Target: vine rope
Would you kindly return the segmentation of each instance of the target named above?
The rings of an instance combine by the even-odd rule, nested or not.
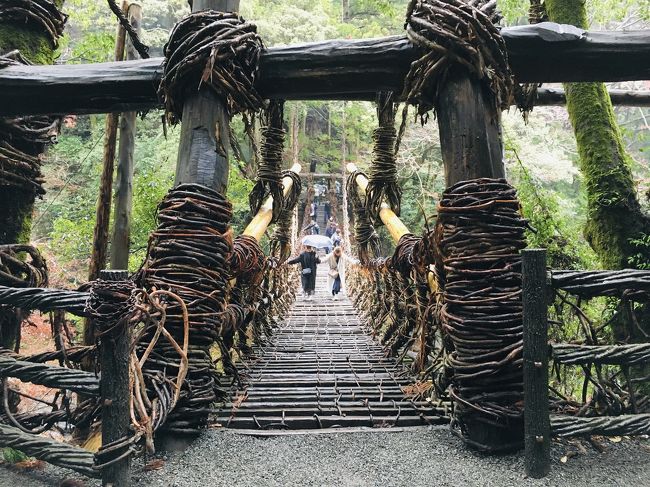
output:
[[[195,92],[202,86],[206,86],[223,98],[231,115],[242,112],[257,112],[266,105],[255,87],[259,66],[259,59],[263,44],[255,25],[246,21],[236,14],[210,11],[202,11],[189,15],[176,24],[164,49],[165,60],[163,66],[163,73],[158,93],[165,106],[170,122],[175,123],[181,120],[183,102],[188,93]]]
[[[356,171],[349,175],[346,186],[346,190],[353,209],[354,221],[354,231],[357,248],[358,259],[363,263],[367,263],[371,261],[373,257],[378,257],[380,254],[380,246],[379,237],[372,224],[367,210],[364,204],[365,202],[360,196],[356,180],[359,175],[364,175],[362,172]]]
[[[366,193],[366,208],[375,227],[383,225],[379,215],[384,198],[398,217],[401,212],[401,201],[402,191],[397,178],[396,150],[397,134],[395,126],[395,119],[396,107],[393,93],[381,93],[377,99],[377,111],[379,126],[373,132],[373,139],[374,145],[372,162],[369,174],[369,181]]]
[[[286,132],[283,127],[284,102],[279,100],[272,100],[266,110],[265,126],[262,130],[262,137],[261,158],[257,170],[257,180],[249,195],[249,200],[251,213],[255,215],[269,196],[273,197],[273,213],[271,223],[277,222],[284,206],[284,200],[281,168]]]
[[[427,52],[413,62],[406,78],[402,97],[407,103],[418,107],[418,113],[424,122],[429,111],[436,108],[440,87],[444,85],[450,72],[456,67],[461,67],[477,79],[483,81],[487,88],[493,93],[495,108],[507,109],[510,105],[513,89],[513,78],[509,65],[505,43],[494,22],[499,20],[495,2],[486,0],[471,1],[463,0],[411,0],[407,11],[406,30],[408,39],[416,46]]]
[[[487,423],[505,431],[515,431],[522,420],[523,378],[523,337],[521,287],[521,259],[518,252],[526,246],[524,233],[528,224],[521,214],[515,190],[505,180],[491,179],[478,179],[459,183],[446,190],[438,208],[438,219],[435,231],[435,246],[438,253],[436,267],[442,285],[443,299],[441,321],[443,332],[448,341],[446,362],[451,381],[449,393],[455,403],[453,423],[465,441],[483,448],[491,448],[475,440],[482,424]],[[513,447],[505,437],[503,448]]]

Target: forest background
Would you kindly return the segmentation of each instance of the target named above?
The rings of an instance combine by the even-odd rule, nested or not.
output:
[[[518,188],[524,212],[537,232],[529,232],[529,244],[549,248],[552,267],[575,268],[599,268],[601,264],[582,234],[586,216],[586,193],[579,169],[576,142],[565,107],[536,107],[526,121],[514,107],[503,116],[506,167],[509,180]],[[87,279],[102,159],[104,115],[66,117],[58,143],[49,153],[44,167],[47,194],[37,203],[33,221],[32,239],[47,256],[53,286],[74,287]],[[241,15],[256,23],[267,47],[337,38],[362,38],[402,33],[407,0],[242,0]],[[285,158],[287,167],[295,154],[305,169],[320,173],[341,172],[342,162],[354,162],[366,169],[372,157],[372,132],[376,125],[375,107],[369,102],[305,102],[288,102],[285,111],[288,131]],[[180,127],[163,127],[162,112],[153,110],[138,118],[137,126],[130,270],[136,270],[145,256],[149,233],[155,226],[156,206],[173,183]],[[435,122],[423,126],[410,119],[398,159],[400,181],[403,189],[402,218],[412,232],[418,234],[435,220],[435,207],[444,188],[439,139]],[[116,24],[105,0],[67,0],[64,9],[70,16],[59,54],[58,63],[87,63],[113,60]],[[650,108],[620,108],[615,109],[642,206],[650,209]],[[590,30],[650,29],[644,0],[587,0]],[[249,220],[248,197],[256,167],[239,120],[234,120],[234,130],[243,149],[241,159],[232,158],[228,196],[235,208],[233,223],[237,235]],[[144,42],[151,46],[151,55],[160,55],[172,25],[190,11],[186,0],[140,0],[144,13]],[[528,0],[499,0],[505,25],[527,24]],[[608,84],[609,88],[650,89],[648,81]],[[382,233],[385,252],[390,252],[390,240]],[[640,246],[650,246],[650,235],[636,243]],[[640,268],[646,264],[630,262]]]

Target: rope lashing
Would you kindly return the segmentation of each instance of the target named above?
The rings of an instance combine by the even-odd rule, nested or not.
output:
[[[522,114],[527,123],[529,114],[533,109],[538,97],[538,89],[542,83],[531,83],[519,84],[517,82],[514,86],[514,98],[517,108]],[[548,17],[543,0],[530,0],[529,13],[529,24],[535,24],[547,21]]]
[[[425,115],[437,106],[439,91],[451,69],[455,67],[462,67],[477,79],[483,81],[485,85],[494,95],[494,102],[497,108],[505,109],[509,107],[512,95],[513,81],[504,40],[494,23],[499,17],[496,11],[496,2],[485,0],[472,1],[460,0],[411,0],[408,9],[406,24],[406,34],[411,43],[425,51],[421,58],[413,62],[406,78],[402,97],[407,103],[418,107],[418,114],[426,121]]]
[[[121,281],[115,282],[99,280],[93,282],[89,295],[89,299],[86,306],[86,313],[94,320],[99,336],[107,333],[111,333],[113,329],[125,328],[131,316],[133,316],[135,307],[135,285],[130,281]]]
[[[515,189],[502,179],[478,179],[458,183],[446,190],[439,205],[435,233],[438,258],[436,265],[442,282],[443,302],[441,317],[443,332],[448,340],[447,361],[451,383],[449,394],[455,403],[454,424],[459,427],[463,438],[472,443],[473,427],[484,421],[508,431],[522,419],[523,385],[523,341],[520,250],[526,247],[525,234],[528,223],[521,215]]]
[[[41,196],[46,192],[43,187],[44,179],[41,172],[42,161],[40,155],[46,147],[56,142],[60,127],[60,118],[45,116],[38,116],[36,117],[22,117],[10,119],[0,118],[0,187],[4,186],[18,189]]]
[[[58,40],[63,34],[64,28],[68,17],[65,13],[60,12],[53,0],[3,0],[0,6],[0,22],[7,22],[17,24],[30,24],[42,31],[49,39],[53,49],[58,48]]]
[[[206,424],[208,416],[206,408],[224,394],[219,387],[218,375],[210,353],[213,346],[221,343],[222,316],[226,308],[226,299],[228,292],[229,268],[232,249],[232,232],[229,225],[232,217],[232,206],[220,193],[199,184],[182,184],[171,190],[158,207],[158,226],[152,234],[145,263],[137,278],[138,286],[148,289],[167,290],[179,299],[168,299],[164,328],[177,343],[184,343],[185,325],[184,311],[185,303],[189,317],[189,366],[182,395],[175,410],[170,415],[166,427],[174,432],[191,432]],[[179,366],[178,349],[169,341],[157,341],[143,371],[149,375],[158,372],[175,377]]]
[[[230,263],[230,268],[231,276],[239,280],[252,283],[255,285],[259,284],[266,266],[266,257],[262,248],[254,237],[246,235],[239,235],[234,240]]]
[[[8,244],[6,245],[0,245],[0,285],[22,288],[35,287],[44,287],[48,285],[48,269],[45,260],[38,249],[28,244]]]
[[[285,262],[289,257],[291,253],[292,237],[291,233],[292,229],[292,222],[294,210],[297,206],[302,189],[302,179],[299,175],[292,171],[284,171],[281,178],[290,177],[293,182],[291,189],[288,195],[284,198],[282,210],[276,224],[270,240],[270,255],[274,256],[281,263]]]
[[[281,166],[286,132],[283,127],[284,102],[279,100],[272,100],[266,110],[265,125],[262,131],[262,139],[261,158],[257,170],[257,180],[249,195],[250,212],[254,215],[259,211],[267,197],[273,196],[273,214],[271,223],[276,223],[283,208],[283,188]]]
[[[372,162],[369,173],[369,181],[366,193],[366,208],[375,226],[383,225],[379,214],[383,200],[386,199],[389,206],[398,217],[401,211],[401,199],[402,191],[397,179],[396,146],[397,133],[395,126],[395,117],[396,107],[393,93],[381,93],[377,99],[377,110],[379,125],[373,132],[373,139],[374,145]]]
[[[358,256],[359,260],[363,263],[369,262],[372,258],[380,256],[380,244],[379,237],[372,224],[363,200],[360,195],[357,187],[356,178],[363,173],[356,171],[350,174],[347,181],[346,190],[352,203],[354,218],[354,230]]]
[[[131,39],[132,44],[142,59],[149,59],[149,47],[141,41],[137,33],[122,10],[117,4],[115,0],[107,0],[110,8]]]
[[[548,21],[548,15],[544,4],[544,0],[530,0],[529,12],[528,12],[530,24],[535,24]]]
[[[223,98],[231,115],[242,112],[261,110],[265,104],[255,87],[263,44],[255,25],[246,21],[236,14],[211,11],[201,11],[189,15],[176,24],[164,49],[165,60],[163,66],[163,73],[158,92],[171,122],[175,123],[181,120],[183,101],[189,93],[196,92],[201,86],[207,86]]]

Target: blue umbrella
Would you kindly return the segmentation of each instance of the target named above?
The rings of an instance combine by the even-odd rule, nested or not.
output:
[[[308,246],[309,246],[321,249],[324,248],[331,248],[333,245],[331,241],[327,236],[321,235],[308,235],[302,238],[302,244]]]

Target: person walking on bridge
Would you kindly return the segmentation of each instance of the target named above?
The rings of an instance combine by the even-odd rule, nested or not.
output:
[[[315,290],[317,264],[321,262],[318,256],[317,256],[314,248],[310,246],[306,246],[304,251],[297,257],[286,261],[288,265],[300,263],[301,267],[301,279],[303,291],[306,296],[306,300],[311,300]]]
[[[328,289],[332,296],[333,300],[338,300],[338,294],[344,289],[345,277],[345,263],[359,263],[359,261],[344,254],[342,248],[337,246],[327,257],[324,261],[329,264],[327,285]]]

